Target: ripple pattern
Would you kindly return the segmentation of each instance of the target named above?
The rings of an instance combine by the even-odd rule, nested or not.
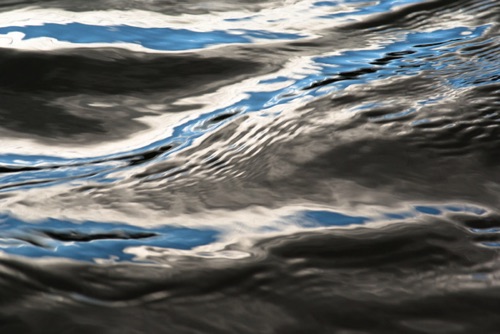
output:
[[[200,1],[127,1],[10,0],[0,3],[0,331],[5,333],[124,333],[496,333],[499,323],[496,315],[500,238],[500,171],[498,161],[500,145],[500,8],[495,0],[478,0]]]

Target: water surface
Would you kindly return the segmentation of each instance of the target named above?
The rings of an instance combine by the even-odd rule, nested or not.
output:
[[[494,333],[498,332],[500,219],[500,40],[499,29],[500,7],[495,0],[185,1],[128,1],[7,0],[0,7],[0,333]]]

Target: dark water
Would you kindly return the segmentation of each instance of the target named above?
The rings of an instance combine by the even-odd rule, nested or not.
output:
[[[184,1],[88,0],[2,0],[0,8],[0,333],[266,333],[287,334],[310,333],[500,333],[500,282],[500,5],[497,0]]]

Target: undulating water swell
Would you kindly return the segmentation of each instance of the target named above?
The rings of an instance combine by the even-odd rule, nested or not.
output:
[[[500,5],[497,0],[182,1],[95,0],[3,0],[0,9],[0,333],[104,333],[278,333],[500,333]]]

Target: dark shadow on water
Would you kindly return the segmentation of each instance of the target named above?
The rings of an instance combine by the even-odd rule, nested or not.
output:
[[[249,75],[254,75],[264,69],[270,70],[269,66],[258,62],[220,56],[202,57],[194,54],[170,55],[150,55],[115,49],[74,50],[53,52],[18,52],[4,49],[0,51],[0,97],[2,101],[0,108],[0,127],[18,133],[18,136],[35,135],[34,139],[53,138],[84,143],[92,143],[120,139],[140,130],[144,130],[149,127],[140,121],[141,117],[159,115],[160,111],[148,110],[141,106],[128,105],[127,100],[139,99],[164,106],[165,112],[183,112],[187,107],[174,107],[171,103],[180,98],[211,92],[223,86],[236,82]],[[95,101],[101,101],[116,106],[101,108],[92,106]],[[64,98],[72,97],[77,100],[79,105],[64,105]]]

